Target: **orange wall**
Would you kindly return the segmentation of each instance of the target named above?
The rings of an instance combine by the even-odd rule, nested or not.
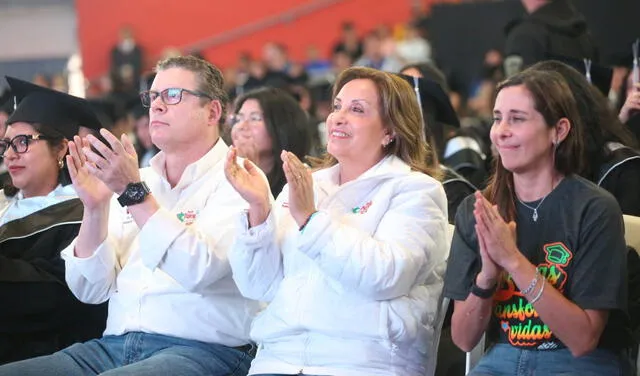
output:
[[[147,65],[151,66],[165,47],[172,46],[182,47],[231,29],[254,22],[298,6],[311,3],[311,0],[129,0],[76,0],[78,19],[78,31],[86,76],[91,79],[107,71],[109,62],[109,51],[116,41],[119,27],[126,24],[131,25],[141,46],[146,50]],[[306,48],[309,44],[316,44],[324,54],[328,54],[331,44],[337,39],[341,22],[348,20],[354,21],[362,34],[382,22],[391,25],[409,20],[411,0],[386,1],[382,0],[344,0],[324,9],[290,22],[269,28],[257,34],[234,40],[226,44],[204,51],[206,58],[222,67],[234,64],[240,51],[247,50],[259,57],[263,45],[269,41],[280,41],[287,45],[293,59],[304,60]]]

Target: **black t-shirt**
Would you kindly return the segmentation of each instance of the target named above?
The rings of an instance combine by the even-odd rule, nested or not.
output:
[[[616,201],[611,195],[585,179],[575,176],[564,178],[538,208],[538,221],[532,219],[533,211],[520,203],[517,204],[517,247],[549,282],[566,297],[583,309],[610,310],[611,314],[600,341],[600,347],[621,348],[628,344],[621,338],[628,335],[626,316],[627,288],[626,281],[626,249],[622,214]],[[491,322],[487,334],[495,341],[526,349],[550,350],[564,347],[540,318],[535,310],[509,276],[504,273],[495,296]],[[456,217],[456,228],[445,278],[444,295],[455,300],[466,300],[473,282],[481,267],[481,260],[478,249],[473,212],[475,199],[472,195],[461,204]],[[540,201],[526,204],[535,208]]]

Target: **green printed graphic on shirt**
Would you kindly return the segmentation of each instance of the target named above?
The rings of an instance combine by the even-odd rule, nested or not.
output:
[[[558,348],[560,343],[548,327],[543,323],[535,309],[521,292],[510,275],[504,274],[501,280],[499,288],[494,297],[494,304],[493,313],[500,325],[502,339],[514,346],[522,348],[543,350]],[[563,294],[567,281],[567,274],[566,269],[570,264],[574,254],[561,242],[556,242],[543,245],[543,250],[545,254],[545,262],[537,265],[537,269],[547,282]],[[542,286],[540,279],[529,296],[536,296]]]

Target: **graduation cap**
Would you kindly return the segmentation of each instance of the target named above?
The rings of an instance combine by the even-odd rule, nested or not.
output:
[[[7,126],[17,122],[38,123],[54,128],[68,139],[72,139],[78,132],[80,126],[98,130],[103,126],[86,99],[77,97],[30,83],[13,77],[5,76],[18,105],[12,115],[7,119]]]
[[[126,110],[128,114],[129,114],[136,120],[149,115],[149,108],[143,106],[139,97],[137,97],[130,100],[126,103]]]
[[[103,98],[93,98],[87,100],[92,109],[104,127],[110,130],[119,121],[125,117],[126,117],[126,113],[124,109],[124,104],[113,98],[105,97]]]
[[[140,82],[140,92],[146,91],[150,90],[153,82],[156,76],[156,72],[150,72],[145,74],[144,74]]]
[[[608,97],[611,85],[613,74],[612,68],[599,65],[588,59],[579,59],[560,56],[550,56],[548,60],[555,60],[566,64],[577,70],[586,77],[586,80],[598,88],[602,94]]]
[[[14,97],[10,89],[5,89],[0,96],[0,112],[3,112],[9,115],[13,114],[15,104],[14,101]]]
[[[447,94],[443,89],[436,81],[425,78],[421,78],[400,74],[396,74],[409,83],[416,93],[421,109],[428,108],[435,110],[434,119],[439,122],[458,128],[460,127],[460,122]]]

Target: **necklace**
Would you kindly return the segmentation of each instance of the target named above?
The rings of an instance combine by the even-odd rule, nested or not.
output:
[[[523,202],[520,198],[516,196],[516,197],[521,204],[530,209],[533,210],[532,218],[534,222],[537,222],[538,217],[538,213],[537,211],[538,209],[544,201],[549,194],[549,193],[545,195],[535,207],[530,206]]]

